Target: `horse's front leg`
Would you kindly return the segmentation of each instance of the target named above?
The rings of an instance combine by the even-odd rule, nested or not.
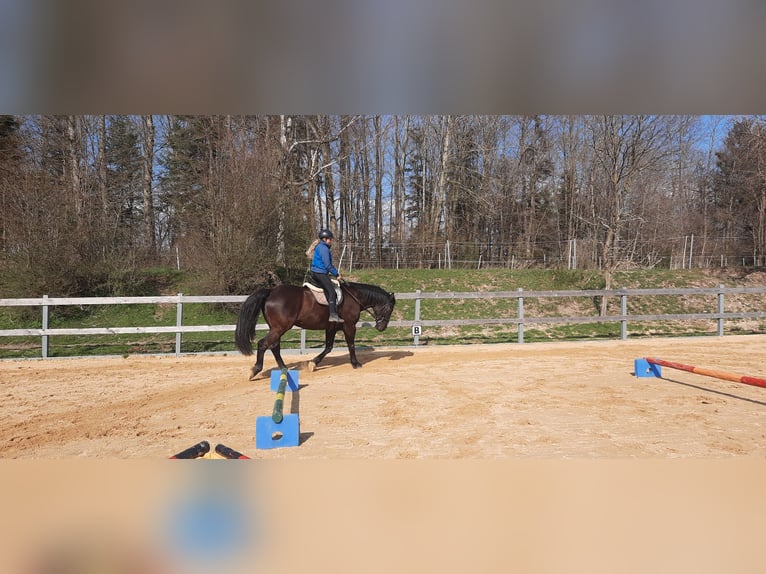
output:
[[[337,326],[330,326],[325,332],[325,347],[323,351],[313,359],[310,362],[309,366],[310,370],[317,366],[324,358],[328,354],[332,351],[334,344],[335,337],[337,332],[338,328]]]
[[[356,328],[355,324],[344,324],[344,332],[345,338],[349,351],[350,361],[354,369],[362,367],[362,365],[357,359],[355,349],[355,336]]]

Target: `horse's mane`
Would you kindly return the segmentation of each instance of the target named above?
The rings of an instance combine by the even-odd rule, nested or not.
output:
[[[353,288],[366,305],[373,305],[389,303],[390,299],[389,293],[380,287],[375,285],[351,282],[347,282],[347,285]]]

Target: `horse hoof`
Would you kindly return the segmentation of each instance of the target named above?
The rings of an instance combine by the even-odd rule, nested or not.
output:
[[[361,368],[362,366],[362,364],[358,363],[354,364],[352,364],[353,368],[356,369]]]
[[[316,368],[316,363],[315,365],[314,361],[308,361],[308,363],[307,367],[309,372],[313,372]]]
[[[257,372],[255,369],[251,369],[250,372],[249,381],[253,381],[256,377],[257,375],[260,371],[258,370]]]

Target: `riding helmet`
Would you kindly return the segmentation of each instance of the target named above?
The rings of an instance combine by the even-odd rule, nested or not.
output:
[[[327,238],[334,239],[334,235],[333,234],[330,230],[325,228],[325,229],[320,230],[319,235],[319,239],[323,239]]]

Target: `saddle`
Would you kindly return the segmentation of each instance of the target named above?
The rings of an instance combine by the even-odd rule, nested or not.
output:
[[[304,282],[302,286],[308,288],[320,305],[328,305],[327,299],[323,288],[310,282]],[[335,289],[337,301],[339,307],[342,300],[342,291],[340,287],[340,284],[337,280],[331,279]]]

